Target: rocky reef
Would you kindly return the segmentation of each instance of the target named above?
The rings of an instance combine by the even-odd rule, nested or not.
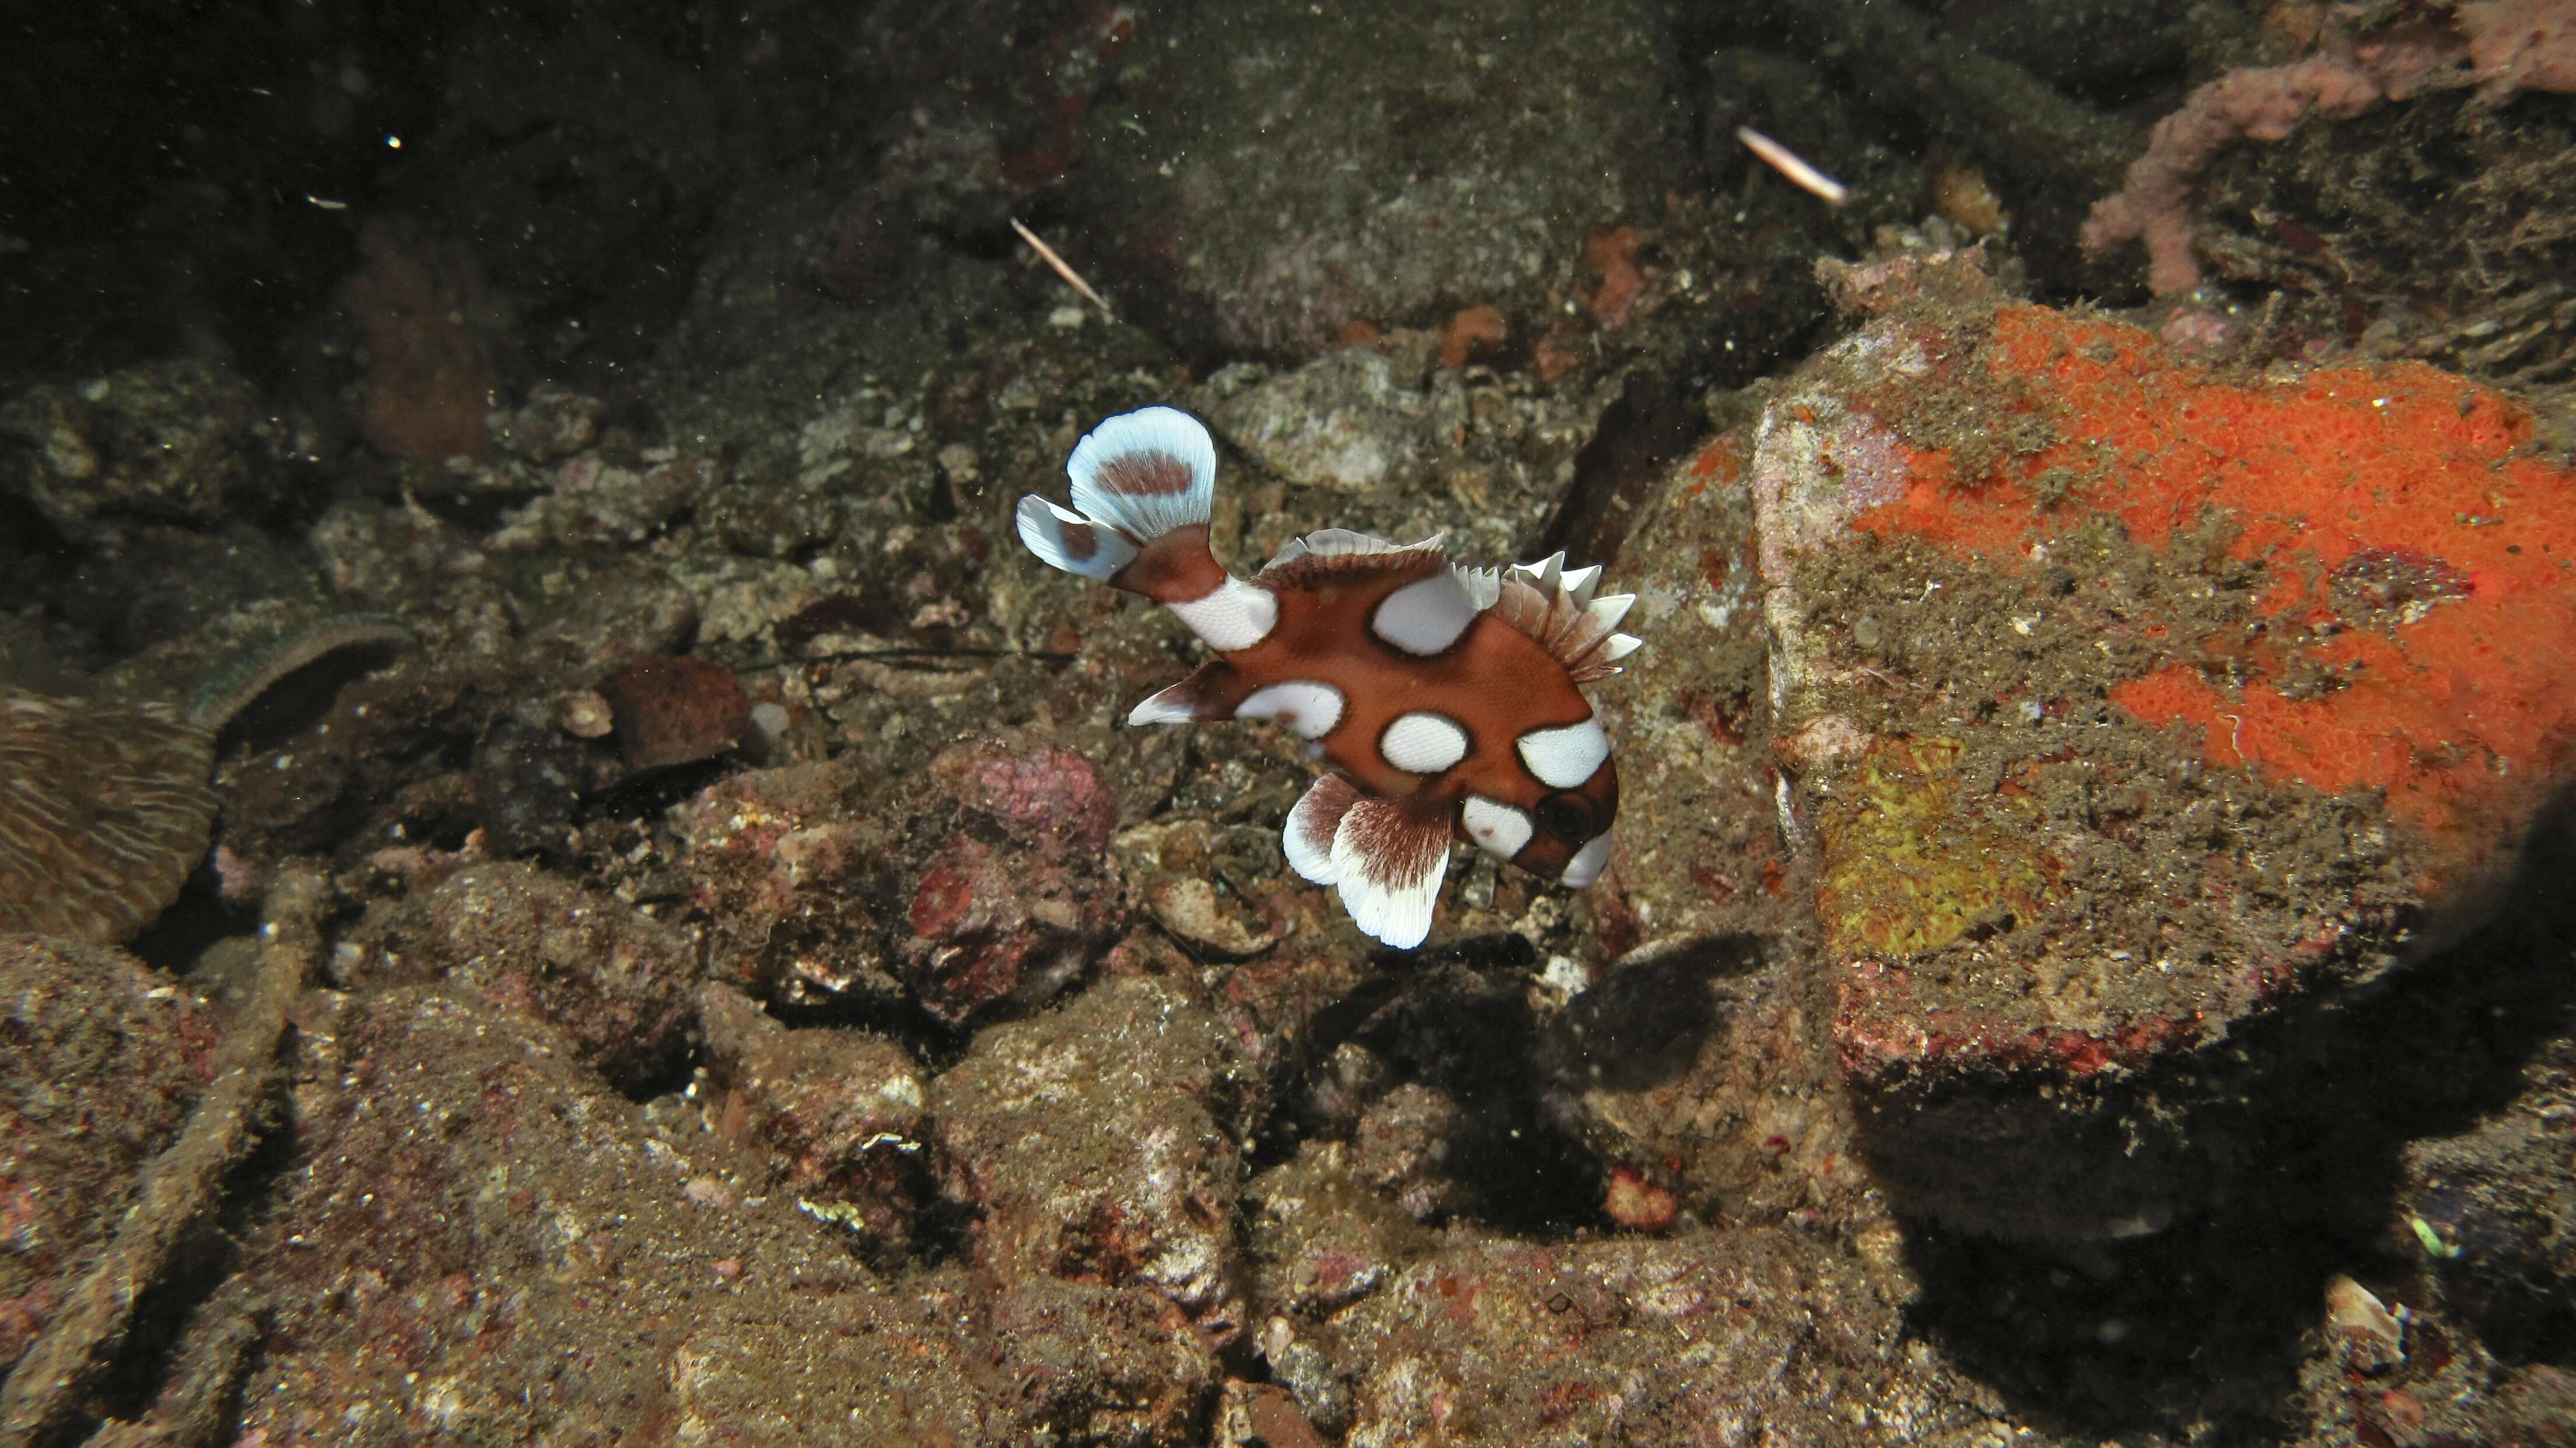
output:
[[[2566,6],[1882,5],[1403,7],[1363,18],[1280,4],[626,7],[571,0],[504,17],[190,16],[78,168],[34,151],[1,212],[0,698],[0,1444],[1327,1444],[2576,1445],[2575,478],[2561,292],[2576,106],[2556,77]],[[1571,892],[1462,849],[1422,950],[1384,950],[1288,865],[1280,826],[1317,767],[1304,739],[1262,723],[1131,728],[1127,712],[1202,657],[1178,621],[1028,557],[1010,519],[1103,416],[1152,402],[1205,418],[1223,454],[1211,546],[1241,573],[1315,528],[1446,539],[1470,561],[1603,563],[1646,647],[1590,690],[1617,752],[1625,807],[1601,881]],[[2423,81],[2196,158],[2186,290],[2082,246],[2082,218],[2205,85],[2305,65]],[[50,22],[54,108],[121,56],[114,7]],[[1738,128],[1773,138],[1848,188],[1836,205],[1748,152]]]

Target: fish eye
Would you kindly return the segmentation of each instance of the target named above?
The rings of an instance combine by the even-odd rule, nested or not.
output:
[[[1581,795],[1565,792],[1551,795],[1539,801],[1534,812],[1538,824],[1553,836],[1569,843],[1580,843],[1593,833],[1593,812],[1588,802]]]

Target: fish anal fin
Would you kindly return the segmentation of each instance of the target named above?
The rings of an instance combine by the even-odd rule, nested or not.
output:
[[[1187,677],[1138,703],[1126,721],[1132,726],[1172,723],[1213,723],[1233,718],[1236,709],[1251,692],[1251,684],[1230,664],[1221,659],[1207,661]]]

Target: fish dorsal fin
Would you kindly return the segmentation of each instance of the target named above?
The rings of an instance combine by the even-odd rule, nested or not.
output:
[[[1290,541],[1252,581],[1273,590],[1318,586],[1327,580],[1349,581],[1361,577],[1392,572],[1428,572],[1444,558],[1443,535],[1436,534],[1416,544],[1401,545],[1348,529],[1323,529]]]
[[[1405,545],[1348,529],[1329,528],[1318,530],[1291,541],[1283,548],[1279,562],[1304,554],[1335,556],[1353,556],[1438,549],[1442,544],[1445,534],[1436,534],[1415,544]]]
[[[1499,595],[1491,607],[1495,616],[1533,639],[1564,667],[1576,683],[1586,683],[1619,672],[1616,662],[1636,650],[1642,641],[1614,630],[1634,601],[1634,595],[1593,596],[1601,574],[1598,566],[1565,573],[1562,567],[1564,556],[1561,552],[1537,564],[1516,564],[1499,582]]]
[[[1499,600],[1502,583],[1502,571],[1498,568],[1475,568],[1452,563],[1451,570],[1480,612],[1492,609]]]

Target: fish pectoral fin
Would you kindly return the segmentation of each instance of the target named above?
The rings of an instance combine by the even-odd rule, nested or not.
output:
[[[1399,949],[1415,949],[1427,936],[1447,863],[1454,822],[1452,805],[1415,796],[1389,800],[1362,795],[1354,798],[1334,832],[1331,860],[1339,893],[1355,924],[1365,933]]]
[[[1235,710],[1250,691],[1237,669],[1222,659],[1209,661],[1182,680],[1145,699],[1132,709],[1127,721],[1131,725],[1220,722],[1234,717]]]
[[[1340,877],[1333,855],[1334,840],[1345,816],[1361,796],[1354,782],[1341,774],[1329,774],[1317,779],[1290,812],[1283,833],[1283,847],[1288,862],[1302,878],[1321,886],[1332,886]]]

